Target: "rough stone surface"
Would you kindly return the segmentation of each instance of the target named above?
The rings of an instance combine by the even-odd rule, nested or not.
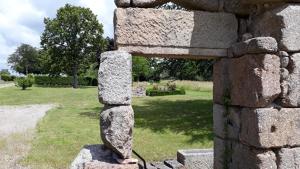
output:
[[[281,68],[280,71],[280,77],[281,81],[287,80],[289,75],[289,73],[287,69],[283,68]]]
[[[288,2],[300,2],[300,0],[241,0],[241,3],[246,4],[258,4],[273,3]]]
[[[239,139],[240,129],[240,118],[241,108],[233,107],[228,107],[228,113],[224,105],[214,104],[213,109],[213,118],[214,134],[224,139],[227,138],[237,140]]]
[[[101,138],[103,142],[106,146],[110,148],[122,158],[129,158],[131,157],[132,149],[132,135],[134,124],[134,114],[133,110],[131,106],[105,106],[103,110],[100,115],[100,120]]]
[[[270,151],[257,150],[238,143],[233,141],[226,141],[215,137],[214,144],[214,169],[230,168],[235,169],[275,169],[277,168],[276,161],[276,157],[274,152]]]
[[[196,149],[192,150],[178,150],[177,155],[177,160],[182,164],[188,169],[212,169],[213,167],[213,150],[209,149]]]
[[[220,104],[224,104],[225,97],[230,103],[228,104],[232,105],[250,107],[264,107],[268,105],[274,101],[278,97],[281,92],[280,85],[280,60],[278,56],[269,54],[255,54],[251,55],[245,55],[239,58],[227,59],[221,59],[215,63],[214,68],[214,73],[213,77],[214,81],[214,102]]]
[[[236,17],[232,14],[226,13],[214,13],[199,11],[190,11],[170,10],[152,9],[130,8],[123,9],[118,8],[115,13],[115,38],[118,49],[128,51],[129,53],[147,56],[181,57],[189,58],[190,57],[206,57],[227,56],[227,49],[238,40],[237,30],[238,26]]]
[[[250,109],[246,108],[243,109],[241,115],[241,129],[240,140],[244,143],[260,148],[270,148],[287,146],[291,146],[300,145],[300,108],[283,108],[279,110],[271,107],[271,108]]]
[[[300,32],[299,34],[300,26],[300,4],[285,4],[273,10],[265,12],[262,16],[256,17],[256,21],[253,22],[253,33],[255,37],[266,36],[270,36],[275,38],[279,44],[279,49],[284,51],[293,52],[300,51]]]
[[[278,153],[278,169],[300,169],[300,149],[299,147],[297,148],[282,148]]]
[[[300,105],[300,53],[299,53],[291,55],[290,58],[290,62],[288,67],[287,68],[289,74],[286,81],[281,85],[285,85],[287,91],[285,96],[281,98],[280,103],[278,103],[284,107],[299,107]]]
[[[125,165],[119,164],[112,158],[113,154],[113,152],[105,147],[104,145],[87,145],[83,147],[83,148],[71,164],[70,169],[113,169],[111,168],[118,169],[138,169],[138,165],[136,164],[127,164]]]
[[[131,4],[130,3],[131,0],[114,0],[116,5],[116,6],[121,7],[130,7]]]
[[[101,103],[106,104],[112,105],[116,105],[131,104],[131,98],[132,76],[132,59],[131,55],[123,51],[111,51],[107,52],[101,54],[100,65],[98,74],[98,78],[99,86],[98,84],[99,94],[99,99]]]
[[[269,53],[273,53],[277,52],[278,48],[277,46],[278,46],[277,42],[274,38],[270,37],[256,37],[258,38],[253,38],[245,41],[243,42],[237,43],[233,45],[232,46],[229,50],[232,51],[232,55],[236,57],[238,57],[242,56],[246,54],[252,54]]]

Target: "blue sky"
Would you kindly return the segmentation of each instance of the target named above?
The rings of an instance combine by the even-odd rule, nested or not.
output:
[[[10,54],[14,52],[17,47],[22,43],[30,44],[35,47],[39,47],[40,41],[40,36],[43,31],[44,27],[43,21],[44,17],[54,18],[57,9],[63,6],[67,3],[78,6],[89,7],[98,17],[99,22],[103,23],[104,29],[104,36],[113,36],[113,12],[115,8],[114,0],[0,0],[0,69],[8,69],[7,59]]]

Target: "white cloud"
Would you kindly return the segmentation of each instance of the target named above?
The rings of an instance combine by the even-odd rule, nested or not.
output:
[[[113,0],[46,0],[0,0],[0,70],[8,67],[7,62],[7,58],[10,54],[14,52],[17,47],[22,43],[26,43],[39,48],[40,40],[40,36],[43,30],[43,17],[54,17],[57,9],[63,6],[67,3],[91,8],[92,11],[98,16],[98,20],[103,24],[104,28],[104,36],[113,36],[113,11],[115,7]]]

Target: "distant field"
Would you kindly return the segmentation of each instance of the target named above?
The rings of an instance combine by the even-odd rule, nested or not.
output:
[[[103,106],[98,103],[96,87],[88,87],[79,89],[63,88],[51,88],[33,87],[28,90],[22,91],[16,87],[0,88],[0,105],[4,105],[48,103],[57,103],[59,107],[48,112],[46,116],[39,124],[36,131],[36,135],[32,143],[32,148],[28,156],[23,161],[24,164],[32,166],[37,169],[50,168],[60,169],[69,167],[68,166],[84,144],[96,144],[100,143],[99,130],[99,112]],[[212,83],[206,82],[198,82],[178,81],[176,85],[181,86],[187,89],[187,94],[183,96],[174,96],[154,97],[134,98],[133,102],[133,106],[135,113],[134,149],[146,159],[149,161],[153,161],[171,158],[175,158],[177,149],[196,148],[205,148],[212,147],[213,143],[212,126]],[[4,145],[0,142],[0,148]]]

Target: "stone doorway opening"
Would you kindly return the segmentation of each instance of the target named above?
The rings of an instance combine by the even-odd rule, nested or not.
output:
[[[100,97],[107,96],[102,102],[107,106],[102,115],[111,123],[105,123],[110,132],[102,131],[102,135],[107,136],[105,144],[113,151],[118,153],[126,162],[132,149],[131,143],[133,122],[130,91],[131,89],[130,54],[151,57],[155,56],[166,57],[203,59],[204,58],[215,58],[214,71],[213,111],[214,117],[214,169],[228,168],[233,169],[255,168],[262,169],[283,169],[296,168],[300,166],[299,149],[300,141],[299,78],[300,67],[299,60],[299,42],[300,8],[299,3],[291,3],[283,0],[281,4],[271,0],[256,1],[230,0],[188,1],[195,4],[192,9],[202,11],[170,11],[150,8],[147,3],[154,4],[159,0],[139,1],[117,0],[117,9],[115,13],[115,39],[119,52],[107,53],[103,63],[110,65],[102,71],[102,75],[118,75],[115,82],[110,84],[112,76],[106,76],[109,85],[99,84]],[[121,136],[121,138],[127,138],[120,147],[111,144],[112,140],[117,142],[123,139],[113,136]],[[217,8],[210,8],[198,2],[215,2]],[[122,126],[122,130],[113,129],[114,123],[117,128]],[[196,4],[200,4],[201,8],[197,8]],[[128,123],[120,123],[126,119]]]

